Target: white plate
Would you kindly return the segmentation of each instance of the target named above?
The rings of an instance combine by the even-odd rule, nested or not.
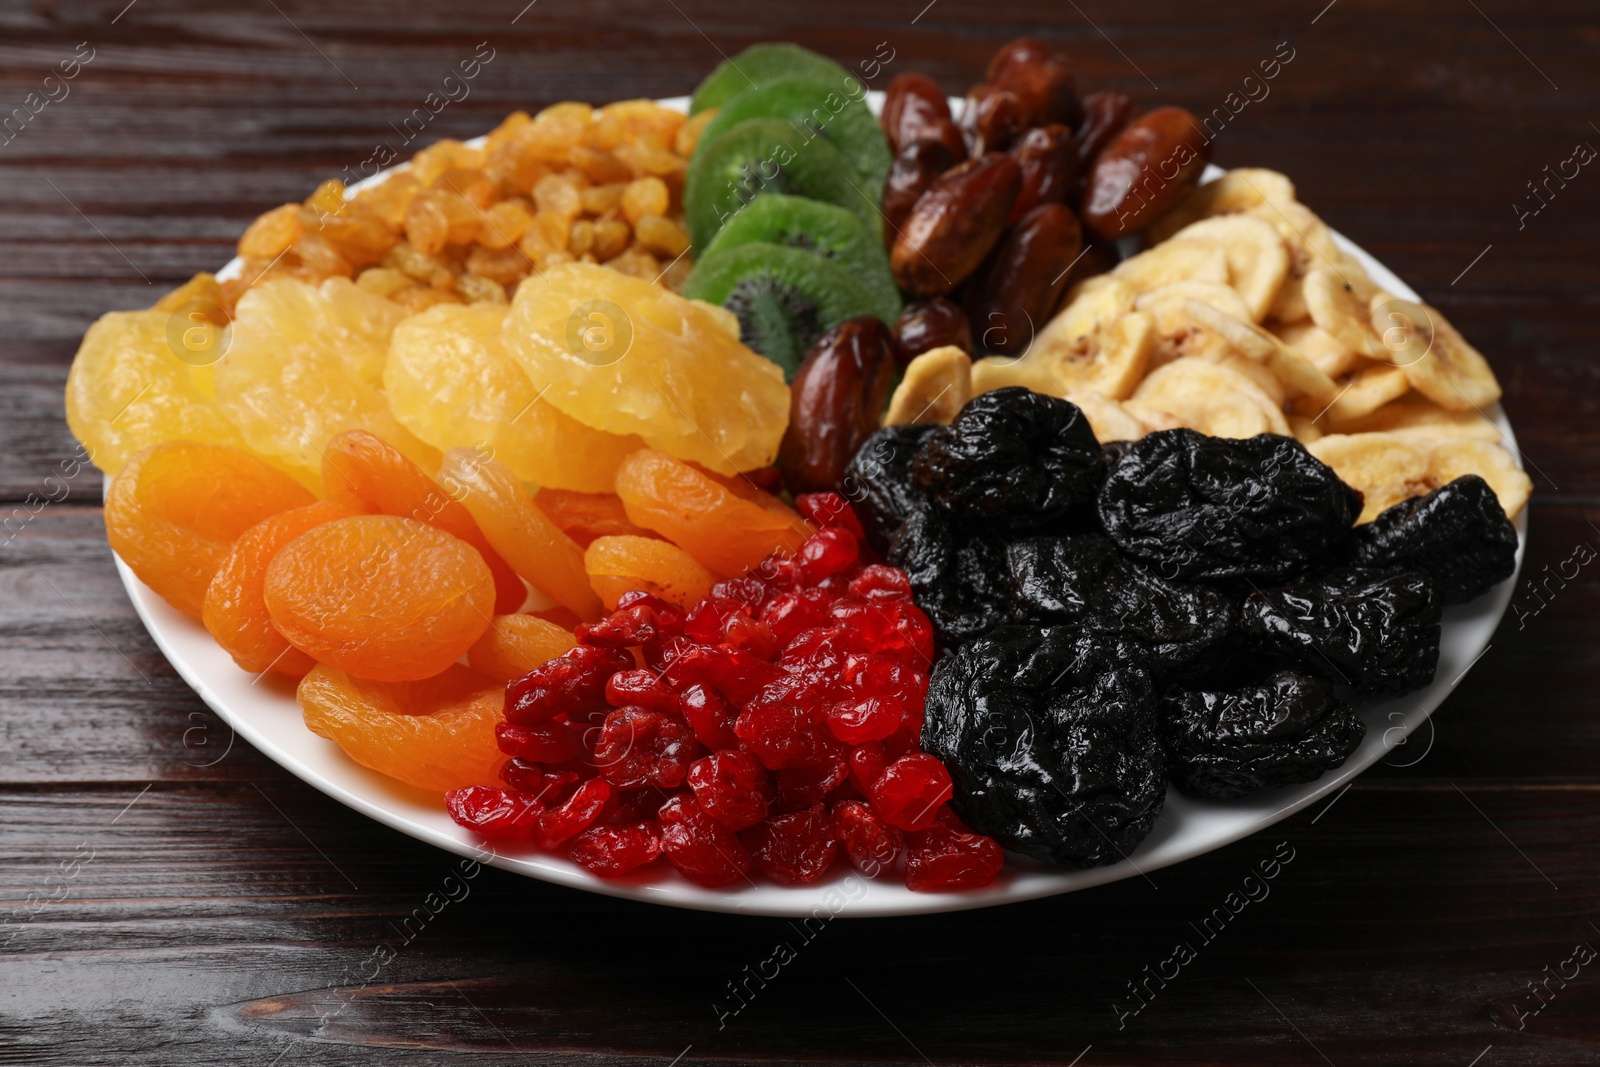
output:
[[[1515,576],[1471,604],[1446,610],[1436,681],[1426,689],[1359,708],[1369,730],[1360,747],[1340,769],[1308,784],[1261,793],[1235,802],[1193,800],[1169,789],[1165,807],[1149,837],[1124,862],[1087,870],[1061,870],[1014,855],[991,887],[954,893],[913,893],[895,882],[867,880],[840,863],[830,879],[807,887],[783,887],[759,882],[732,889],[708,889],[690,883],[661,861],[636,878],[600,880],[564,858],[527,848],[490,850],[450,820],[440,802],[354,763],[332,742],[313,735],[304,724],[290,683],[273,675],[260,679],[239,669],[199,623],[166,604],[117,559],[116,564],[137,613],[178,673],[240,736],[297,777],[344,804],[392,828],[446,850],[550,883],[615,896],[699,910],[794,917],[813,915],[886,916],[961,910],[1035,899],[1147,874],[1247,837],[1329,795],[1405,741],[1441,703],[1485,649],[1512,596]],[[1418,295],[1372,257],[1335,232],[1335,241],[1358,258],[1381,288],[1413,301]],[[1488,413],[1515,454],[1515,436],[1497,404]],[[1517,519],[1519,573],[1526,541],[1527,509]],[[688,98],[661,101],[682,108]],[[223,273],[239,269],[236,259]]]

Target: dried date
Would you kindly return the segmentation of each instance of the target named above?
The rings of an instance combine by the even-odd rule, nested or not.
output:
[[[954,346],[969,354],[973,353],[973,344],[969,321],[965,312],[951,300],[940,298],[906,304],[894,328],[902,366],[923,353],[939,347]]]
[[[965,292],[969,321],[979,326],[981,347],[990,352],[1019,355],[1029,348],[1037,331],[1047,322],[1065,290],[1069,272],[1083,246],[1082,228],[1070,208],[1058,202],[1038,206],[1014,224],[969,283]]]
[[[891,251],[891,268],[896,281],[904,291],[920,298],[945,295],[967,278],[981,263],[1001,237],[1020,186],[1020,170],[1013,159],[999,152],[962,163],[941,177],[918,200],[905,221]]]
[[[799,366],[791,391],[790,421],[780,448],[779,460],[787,486],[794,493],[829,491],[838,487],[847,465],[863,444],[876,430],[892,385],[896,363],[894,339],[887,326],[873,316],[860,316],[837,324],[814,343]]]
[[[1191,113],[1179,107],[1163,107],[1150,112],[1127,125],[1096,157],[1087,175],[1080,214],[1086,226],[1104,239],[1115,240],[1136,233],[1168,212],[1198,182],[1211,156],[1211,143]]]

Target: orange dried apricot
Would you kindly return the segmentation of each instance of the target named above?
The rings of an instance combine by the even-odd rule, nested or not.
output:
[[[565,534],[585,548],[597,538],[603,536],[654,536],[650,531],[636,525],[628,519],[621,499],[614,494],[583,493],[543,487],[534,498],[535,502]]]
[[[494,737],[505,695],[501,683],[456,663],[432,678],[403,682],[382,682],[359,679],[328,665],[317,665],[301,682],[296,693],[308,728],[319,736],[335,741],[357,763],[421,789],[436,792],[472,785],[499,786],[498,772],[505,759]]]
[[[368,512],[411,518],[450,533],[476,548],[494,576],[496,590],[495,611],[503,613],[517,611],[528,595],[519,577],[492,548],[469,512],[398,450],[367,430],[352,430],[335,437],[323,451],[322,474],[326,496],[356,512]]]
[[[584,560],[590,583],[608,611],[613,610],[623,593],[636,590],[650,593],[686,609],[709,594],[716,577],[685,550],[660,539],[630,536],[610,536],[597,538],[585,551]]]
[[[453,496],[462,501],[489,541],[516,572],[538,590],[588,620],[598,619],[601,605],[589,585],[584,568],[583,549],[567,536],[533,501],[513,473],[501,463],[467,449],[452,449],[446,453],[439,473],[439,480]]]
[[[488,629],[467,652],[468,662],[473,668],[490,677],[503,682],[519,678],[535,667],[577,645],[572,631],[537,616],[529,614],[496,615]]]
[[[431,677],[458,660],[488,627],[495,599],[494,580],[480,553],[465,541],[413,519],[385,515],[362,515],[320,524],[279,550],[265,572],[264,597],[272,624],[296,647],[321,662],[363,678],[385,681],[408,681]]]
[[[241,534],[212,579],[205,595],[201,617],[208,631],[242,669],[256,674],[272,670],[291,678],[302,678],[316,662],[292,645],[273,627],[266,607],[263,590],[266,570],[273,557],[288,543],[318,525],[359,513],[338,503],[320,501],[271,516]]]
[[[687,551],[703,565],[724,576],[739,576],[774,552],[793,553],[810,532],[803,519],[775,497],[751,486],[739,492],[687,463],[655,450],[636,450],[618,468],[616,488],[631,522],[656,532]]]
[[[105,503],[104,517],[110,546],[145,584],[175,607],[199,619],[208,586],[240,535],[271,515],[314,502],[311,493],[287,475],[248,452],[222,445],[175,441],[149,447],[131,456],[111,484]]]

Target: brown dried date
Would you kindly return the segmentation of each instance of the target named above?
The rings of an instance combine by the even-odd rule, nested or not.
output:
[[[941,296],[930,300],[907,303],[893,329],[899,348],[899,357],[903,365],[925,352],[941,347],[954,346],[971,355],[973,348],[970,326],[966,313],[955,303]]]
[[[1211,144],[1190,112],[1177,106],[1158,108],[1127,125],[1096,157],[1088,176],[1082,200],[1082,221],[1101,238],[1113,240],[1135,233],[1166,213],[1197,183],[1210,158]]]
[[[1021,187],[1010,217],[1012,223],[1040,204],[1065,202],[1076,189],[1079,168],[1077,148],[1071,132],[1065,125],[1053,124],[1028,130],[1009,152],[1021,168]]]
[[[1049,318],[1066,286],[1069,271],[1083,246],[1082,227],[1070,208],[1058,202],[1036,206],[1014,225],[967,286],[967,311],[969,319],[981,332],[978,339],[984,350],[1004,354],[1020,354],[1028,349],[1037,330]]]
[[[916,297],[944,296],[978,267],[1000,239],[1021,184],[1021,170],[1011,157],[997,152],[961,164],[947,173],[922,195],[905,221],[891,251],[891,270],[899,287]]]
[[[921,196],[943,175],[958,163],[962,156],[955,155],[943,142],[936,140],[923,140],[910,143],[896,155],[885,184],[882,208],[886,220],[885,243],[892,246],[905,220]]]
[[[875,433],[888,399],[896,365],[896,342],[888,327],[874,316],[861,316],[838,323],[814,343],[802,361],[792,384],[790,422],[780,447],[779,460],[787,487],[795,493],[835,490],[849,462],[868,437]]]
[[[1116,135],[1126,127],[1133,117],[1135,104],[1132,97],[1116,90],[1098,90],[1083,99],[1084,120],[1075,130],[1081,172],[1086,170]]]
[[[920,73],[905,73],[895,77],[888,87],[880,122],[889,142],[891,151],[898,154],[917,141],[930,139],[939,141],[949,149],[956,160],[967,156],[967,146],[951,114],[946,96],[933,79]]]
[[[962,115],[962,127],[973,146],[973,155],[977,157],[989,152],[1002,152],[1007,150],[1012,144],[1030,125],[1024,104],[1016,94],[987,84],[976,86],[969,94]]]
[[[1025,37],[1016,39],[1001,47],[991,59],[987,71],[988,81],[998,89],[1012,92],[1021,102],[1025,127],[1062,123],[1075,129],[1083,119],[1082,105],[1076,93],[1067,58],[1034,39]]]

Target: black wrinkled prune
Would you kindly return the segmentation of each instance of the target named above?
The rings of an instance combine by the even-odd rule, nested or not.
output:
[[[1099,535],[1085,534],[1063,537],[1032,537],[1012,543],[1007,550],[1015,620],[1074,624],[1096,632],[1134,638],[1150,651],[1152,667],[1159,673],[1171,672],[1216,650],[1237,625],[1238,612],[1231,599],[1213,590],[1166,581],[1145,567],[1120,555],[1110,541]]]
[[[1403,567],[1424,572],[1433,578],[1443,606],[1468,602],[1513,574],[1518,537],[1491,487],[1480,477],[1469,473],[1425,495],[1405,500],[1386,509],[1372,522],[1356,529],[1351,553],[1352,563],[1369,568]]]
[[[936,504],[951,511],[958,521],[993,532],[1026,532],[1047,530],[1060,522],[1074,505],[1091,502],[1104,474],[1100,445],[1081,410],[1067,401],[1015,386],[984,393],[967,403],[952,424],[926,439],[916,454],[912,477]]]
[[[969,827],[1029,856],[1060,864],[1091,866],[1115,862],[1132,852],[1150,831],[1164,804],[1168,776],[1155,717],[1152,682],[1129,643],[1065,626],[1004,626],[964,645],[935,665],[930,682],[921,747],[944,761],[955,784],[951,807]]]
[[[924,503],[915,507],[894,537],[884,558],[907,573],[916,603],[931,619],[940,645],[947,646],[964,641],[1010,620],[1010,582],[1004,542],[991,537],[966,534],[943,512]]]
[[[866,440],[847,466],[840,484],[842,493],[852,504],[867,534],[869,542],[880,555],[887,555],[895,533],[913,511],[925,506],[922,492],[911,484],[911,466],[918,447],[939,427],[933,423],[889,427],[878,431]]]
[[[1222,692],[1172,688],[1160,700],[1159,717],[1173,782],[1186,795],[1214,799],[1233,799],[1261,789],[1309,782],[1344,763],[1365,736],[1366,726],[1349,706],[1337,698],[1330,682],[1291,671],[1279,671],[1254,684]]]
[[[1099,514],[1105,531],[1122,550],[1154,567],[1163,577],[1186,580],[1284,581],[1343,549],[1361,507],[1359,494],[1342,483],[1335,473],[1291,438],[1266,434],[1246,439],[1209,438],[1187,428],[1155,432],[1141,439],[1116,463],[1099,495]]]
[[[1420,571],[1343,568],[1292,585],[1255,592],[1243,604],[1241,631],[1254,647],[1288,658],[1306,672],[1351,686],[1364,695],[1407,692],[1428,685],[1433,678],[1439,654],[1441,609],[1432,579]]]

